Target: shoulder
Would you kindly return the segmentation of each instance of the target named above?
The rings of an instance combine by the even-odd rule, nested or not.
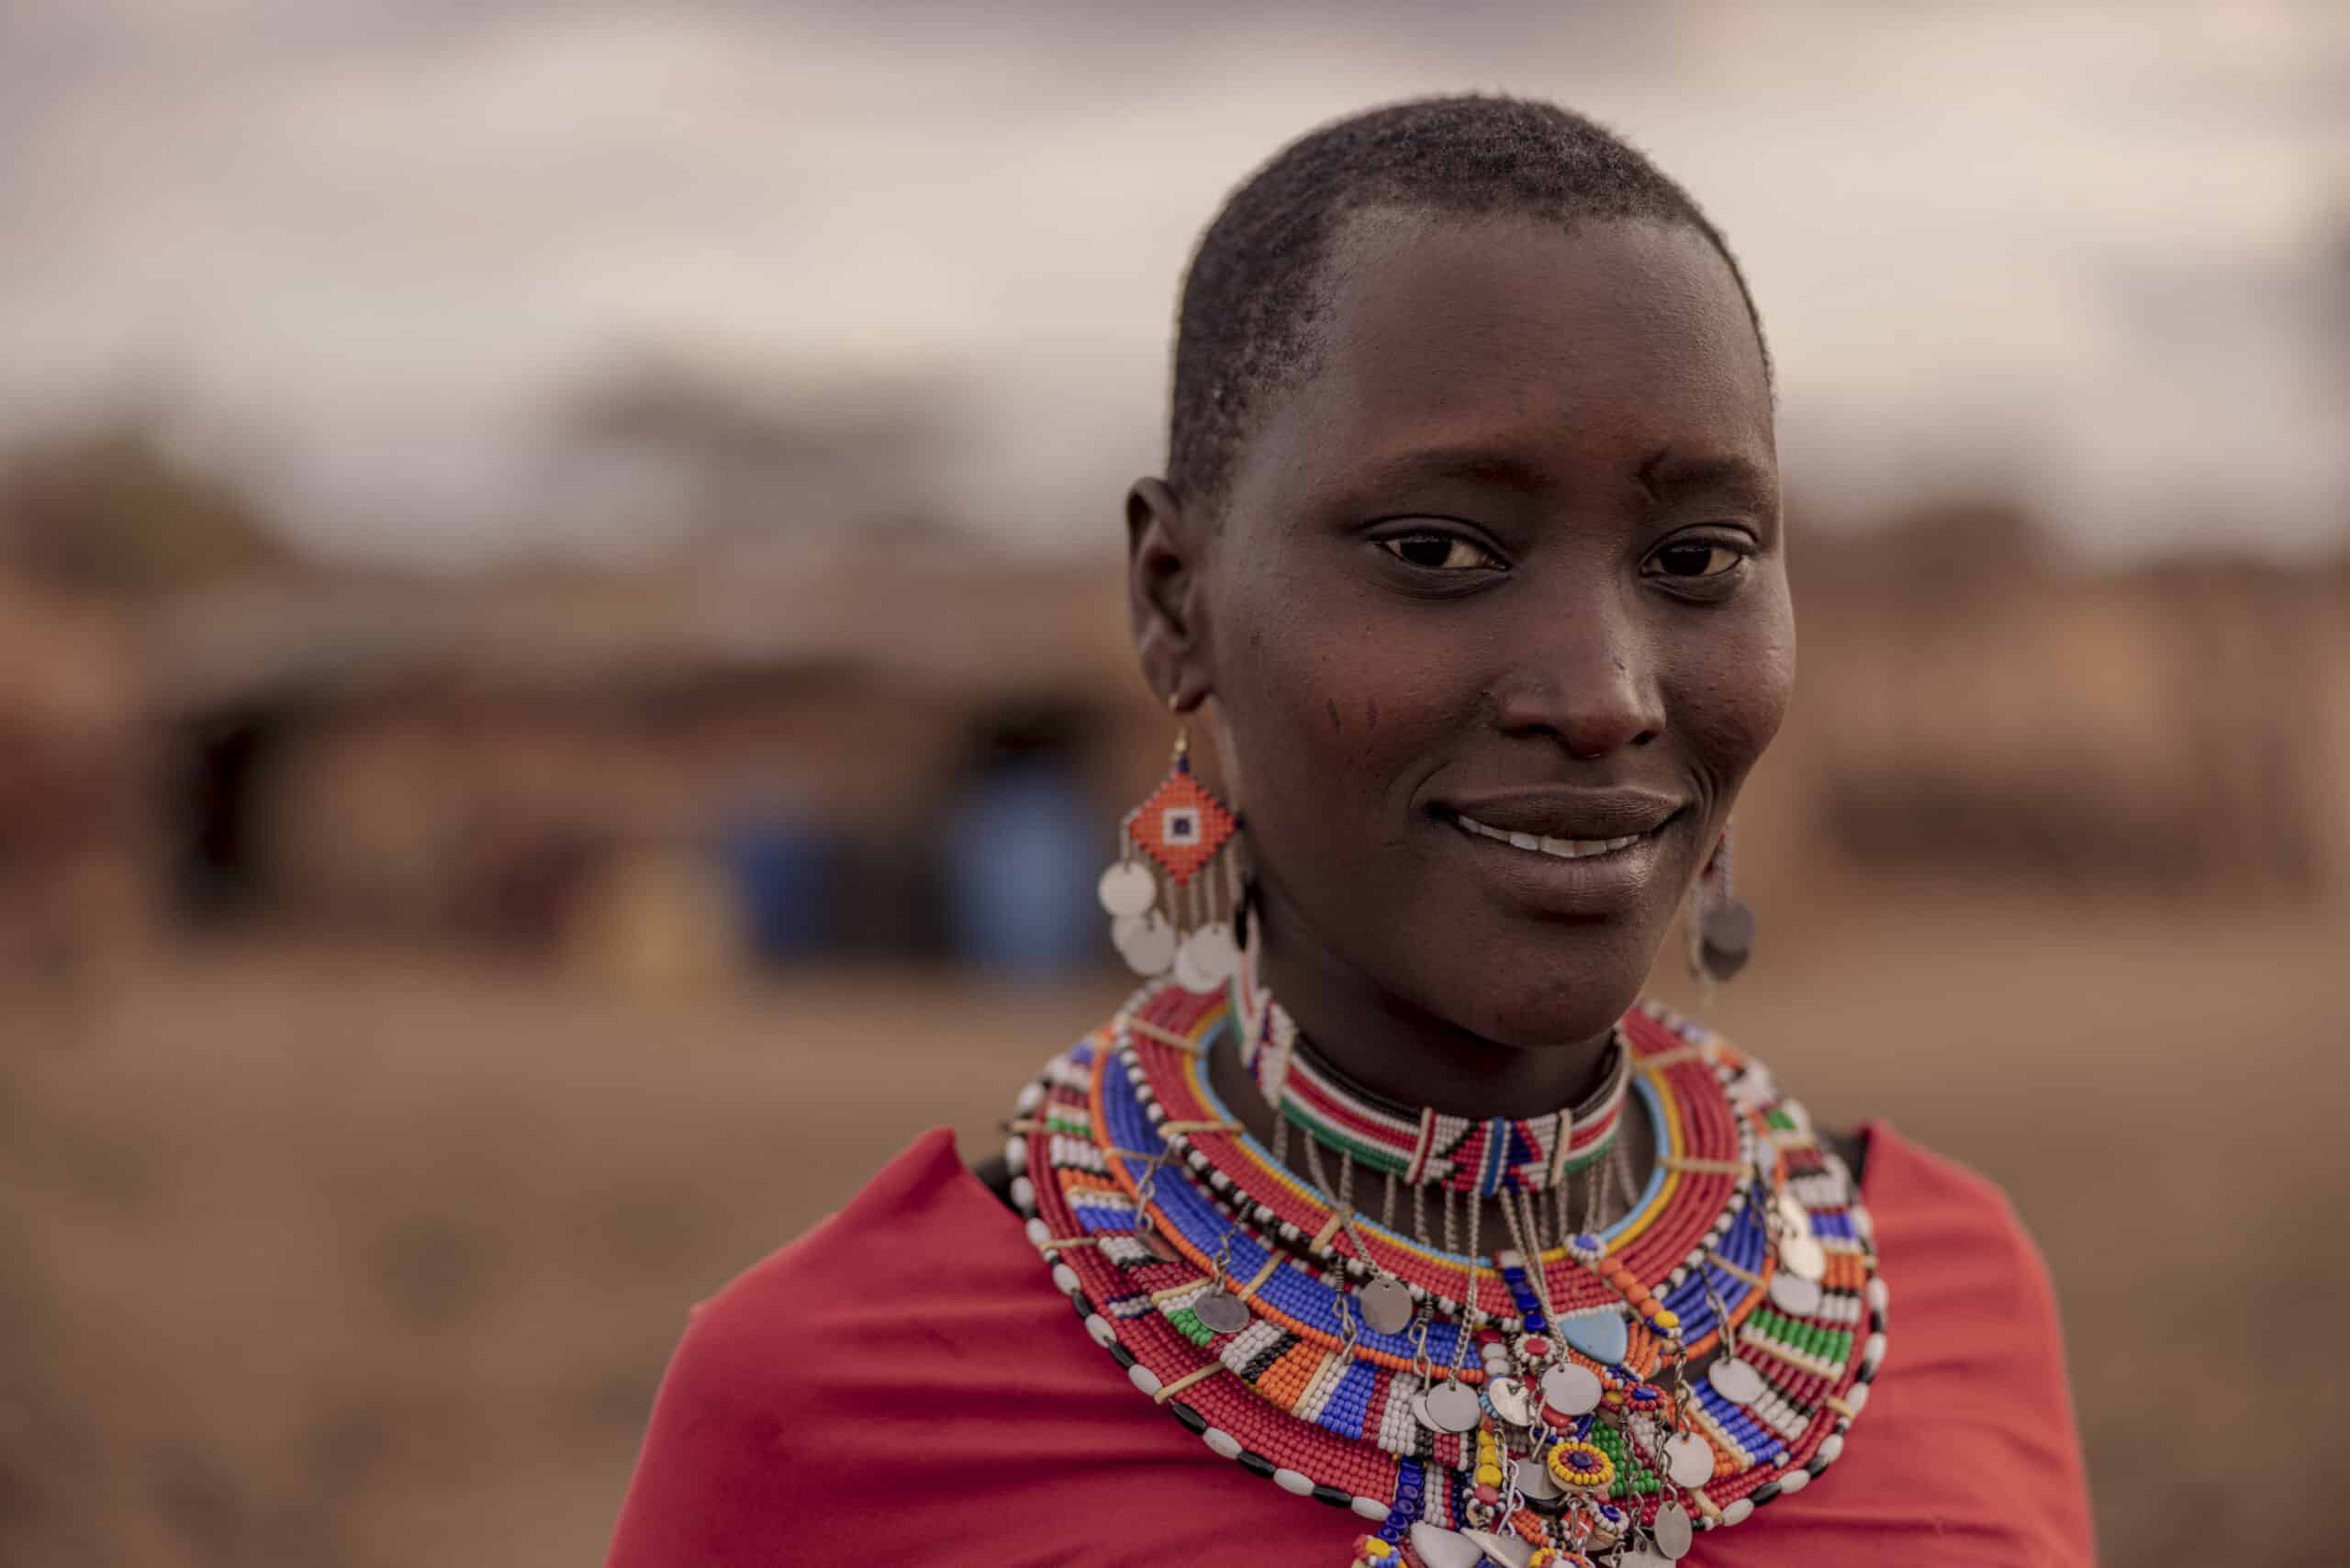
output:
[[[2093,1550],[2085,1475],[2070,1394],[2061,1318],[2046,1264],[2005,1193],[1983,1175],[1874,1123],[1866,1126],[1870,1156],[1863,1189],[1888,1297],[1888,1349],[1853,1439],[1852,1458],[1908,1500],[1915,1528],[1953,1537],[1999,1540],[2003,1562],[2088,1562]]]
[[[1048,1317],[1058,1298],[1034,1286],[1038,1264],[1017,1223],[962,1167],[948,1129],[929,1132],[890,1163],[834,1215],[754,1266],[694,1309],[662,1383],[612,1549],[612,1568],[691,1561],[729,1561],[775,1543],[817,1494],[837,1497],[857,1472],[885,1477],[889,1468],[857,1448],[861,1413],[876,1406],[919,1407],[934,1395],[938,1369],[978,1353],[1027,1302]]]
[[[821,1375],[837,1348],[897,1320],[886,1304],[919,1295],[930,1315],[952,1318],[955,1304],[996,1286],[1028,1283],[1037,1266],[1014,1220],[963,1167],[948,1128],[925,1133],[871,1179],[841,1210],[738,1276],[716,1295],[693,1308],[670,1375],[709,1374],[737,1389]]]
[[[1980,1172],[1911,1141],[1881,1121],[1863,1128],[1870,1154],[1862,1186],[1886,1274],[1903,1297],[1906,1310],[1995,1309],[2008,1321],[2027,1320],[2058,1340],[2054,1297],[2044,1261],[2003,1189]]]

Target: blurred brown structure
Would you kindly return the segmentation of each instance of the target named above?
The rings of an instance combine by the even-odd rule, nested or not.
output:
[[[1046,710],[1075,714],[1069,766],[1106,802],[1147,775],[1158,741],[1154,704],[1127,674],[1115,582],[1101,568],[1015,567],[935,540],[901,549],[845,542],[744,563],[722,554],[626,576],[551,570],[448,581],[354,577],[244,585],[188,596],[157,621],[158,703],[184,767],[209,782],[182,802],[200,814],[182,841],[235,845],[213,865],[245,910],[360,932],[546,952],[593,947],[619,902],[695,895],[658,868],[689,867],[696,840],[732,804],[784,805],[863,851],[862,903],[847,914],[856,946],[904,957],[924,950],[910,920],[923,855],[968,754],[1004,716]]]

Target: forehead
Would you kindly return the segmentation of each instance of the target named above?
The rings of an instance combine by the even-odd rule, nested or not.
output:
[[[1517,216],[1471,218],[1376,210],[1356,215],[1336,239],[1325,270],[1313,369],[1274,401],[1235,466],[1236,492],[1271,477],[1288,487],[1415,450],[1486,451],[1570,488],[1605,474],[1634,474],[1659,453],[1742,465],[1775,477],[1770,392],[1759,342],[1729,266],[1703,236],[1686,226],[1643,220],[1584,220],[1571,226]]]

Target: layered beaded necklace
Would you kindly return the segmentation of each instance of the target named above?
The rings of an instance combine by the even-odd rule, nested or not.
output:
[[[1580,1568],[1599,1552],[1624,1565],[1684,1557],[1695,1540],[1811,1483],[1838,1457],[1884,1354],[1886,1289],[1876,1273],[1867,1216],[1845,1169],[1763,1068],[1702,1027],[1646,1003],[1620,1020],[1601,1090],[1574,1109],[1531,1120],[1449,1117],[1380,1101],[1323,1063],[1245,965],[1227,990],[1205,994],[1157,980],[1023,1092],[1006,1154],[1029,1236],[1087,1327],[1136,1385],[1218,1453],[1289,1492],[1351,1511],[1373,1527],[1353,1542],[1357,1568]],[[1275,1145],[1304,1132],[1309,1182],[1243,1128],[1210,1085],[1206,1057],[1228,1037],[1279,1117]],[[1639,1193],[1615,1131],[1627,1113],[1646,1116],[1659,1158]],[[1356,1208],[1358,1166],[1385,1182],[1377,1219]],[[1480,1232],[1488,1203],[1499,1204],[1511,1245],[1487,1252]],[[1587,1171],[1584,1215],[1574,1223],[1565,1176]],[[1397,1225],[1398,1186],[1410,1194],[1410,1225]],[[1441,1242],[1427,1216],[1431,1197],[1441,1207]],[[1600,1225],[1611,1192],[1625,1212]]]

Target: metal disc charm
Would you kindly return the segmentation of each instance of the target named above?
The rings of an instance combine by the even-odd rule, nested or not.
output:
[[[1701,956],[1705,968],[1716,980],[1729,980],[1743,968],[1751,953],[1757,923],[1750,908],[1734,901],[1705,912],[1700,924]]]
[[[1192,1311],[1201,1323],[1214,1333],[1226,1335],[1237,1333],[1248,1327],[1253,1319],[1246,1304],[1227,1292],[1218,1289],[1204,1295],[1192,1305]]]
[[[1531,1545],[1518,1537],[1475,1529],[1459,1532],[1483,1552],[1483,1559],[1505,1568],[1525,1568],[1530,1560],[1533,1549]]]
[[[1425,1399],[1429,1425],[1440,1431],[1457,1434],[1472,1431],[1481,1424],[1483,1413],[1477,1395],[1468,1387],[1456,1382],[1448,1382],[1427,1393]]]
[[[1726,1399],[1740,1406],[1750,1406],[1763,1394],[1766,1385],[1761,1373],[1751,1365],[1733,1356],[1724,1356],[1716,1360],[1708,1370],[1707,1378],[1713,1388]]]
[[[1517,1461],[1516,1466],[1516,1480],[1520,1494],[1528,1499],[1536,1502],[1550,1502],[1564,1496],[1564,1490],[1550,1473],[1547,1464],[1540,1458],[1529,1456]]]
[[[1502,1421],[1515,1427],[1531,1427],[1534,1423],[1534,1411],[1524,1385],[1518,1379],[1507,1375],[1490,1379],[1485,1385],[1485,1399]]]
[[[1154,877],[1147,865],[1137,860],[1122,860],[1109,867],[1102,875],[1097,889],[1099,900],[1105,912],[1114,917],[1139,916],[1151,909],[1157,899],[1157,890]]]
[[[1697,1434],[1684,1431],[1667,1439],[1663,1445],[1669,1476],[1675,1484],[1684,1488],[1701,1487],[1714,1477],[1715,1459],[1710,1446]]]
[[[1163,973],[1173,960],[1176,946],[1176,932],[1156,910],[1138,916],[1122,917],[1112,924],[1112,941],[1126,962],[1138,975],[1150,976]]]
[[[1412,1524],[1408,1536],[1413,1551],[1430,1568],[1478,1568],[1483,1560],[1483,1549],[1463,1535],[1422,1520]]]
[[[1158,1260],[1169,1263],[1181,1261],[1181,1257],[1154,1226],[1139,1228],[1133,1233],[1134,1239]]]
[[[1356,1300],[1364,1324],[1375,1332],[1386,1335],[1401,1334],[1409,1327],[1417,1311],[1407,1287],[1401,1281],[1391,1276],[1382,1275],[1366,1283],[1357,1294]]]
[[[1809,1212],[1803,1203],[1785,1188],[1782,1187],[1777,1192],[1774,1202],[1782,1221],[1782,1230],[1785,1235],[1811,1235]]]
[[[1823,1293],[1818,1283],[1785,1270],[1774,1272],[1769,1288],[1770,1297],[1774,1306],[1784,1313],[1797,1316],[1807,1316],[1818,1311],[1823,1300]]]
[[[1240,955],[1229,926],[1221,923],[1214,923],[1201,927],[1181,939],[1175,954],[1172,969],[1174,978],[1184,989],[1199,993],[1210,993],[1221,989],[1237,970]]]
[[[1677,1502],[1669,1502],[1660,1508],[1651,1531],[1660,1551],[1666,1558],[1677,1561],[1690,1552],[1694,1540],[1694,1528],[1686,1510]]]
[[[1804,1280],[1816,1283],[1825,1276],[1826,1255],[1819,1243],[1808,1234],[1783,1237],[1778,1247],[1779,1260],[1783,1267]]]
[[[1562,1363],[1550,1368],[1543,1373],[1540,1385],[1545,1404],[1566,1416],[1582,1416],[1598,1407],[1605,1391],[1599,1378],[1587,1369],[1574,1363]]]

